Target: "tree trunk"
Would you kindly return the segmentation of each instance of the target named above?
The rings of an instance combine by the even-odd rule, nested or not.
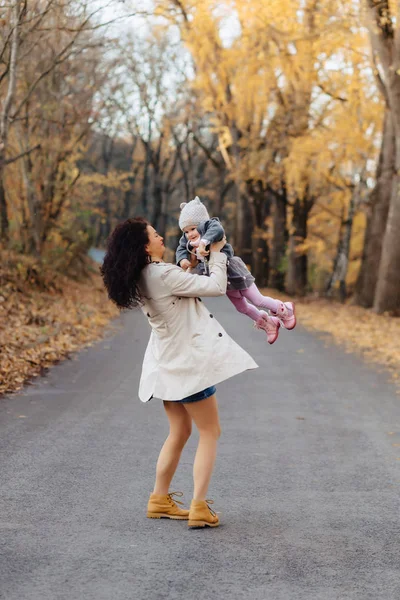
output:
[[[339,276],[339,293],[341,302],[344,303],[347,295],[346,279],[348,270],[349,259],[351,239],[353,227],[355,210],[358,203],[357,193],[355,189],[350,201],[347,219],[344,225],[344,231],[342,247],[342,253],[344,266]]]
[[[256,280],[257,285],[264,287],[268,285],[269,269],[269,250],[266,235],[267,230],[266,219],[270,213],[270,199],[264,184],[260,181],[249,180],[245,183],[249,200],[249,207],[251,212],[253,225],[252,232],[252,258],[251,262],[252,272]]]
[[[272,197],[273,233],[269,280],[269,286],[283,292],[285,288],[285,262],[288,238],[287,223],[287,205],[286,190],[279,194],[273,192]]]
[[[268,285],[269,271],[269,250],[267,240],[261,235],[259,235],[260,231],[256,229],[253,234],[252,243],[252,273],[255,278],[258,287],[265,287]]]
[[[378,278],[373,307],[374,311],[380,314],[387,311],[395,311],[400,309],[400,239],[399,235],[400,229],[400,76],[396,74],[393,84],[390,90],[392,113],[395,135],[395,173],[392,183],[390,203],[383,244]]]
[[[252,232],[254,228],[253,219],[247,196],[237,189],[236,218],[235,245],[234,244],[235,253],[242,258],[245,263],[251,265],[252,259]]]
[[[8,144],[8,136],[10,121],[10,112],[14,98],[17,82],[18,58],[20,42],[20,34],[21,24],[25,13],[21,0],[15,0],[12,9],[12,31],[10,39],[10,50],[9,61],[6,67],[8,70],[8,83],[5,96],[1,104],[0,117],[0,240],[8,241],[9,231],[9,223],[7,211],[7,203],[4,185],[4,171],[6,164],[6,152]]]
[[[392,182],[389,208],[382,248],[379,270],[374,299],[373,308],[378,314],[387,311],[397,311],[400,307],[400,239],[399,235],[400,227],[400,166],[400,26],[395,7],[390,3],[373,0],[367,0],[365,4],[366,8],[367,24],[369,29],[374,60],[379,63],[375,68],[378,84],[388,107],[390,107],[395,137],[395,172]]]
[[[37,193],[33,184],[32,177],[33,164],[30,155],[26,155],[21,161],[21,165],[22,175],[25,187],[26,198],[28,211],[28,223],[26,224],[27,236],[27,252],[37,257],[40,255],[41,247],[42,215],[42,208],[37,197]],[[24,139],[27,147],[29,144],[29,135],[27,129],[24,128],[19,131],[20,140]],[[21,151],[23,149],[21,144]]]
[[[4,162],[0,155],[0,240],[7,241],[9,236],[9,222],[8,218],[6,197],[5,193],[4,184]]]
[[[149,172],[150,168],[150,155],[151,149],[149,148],[149,144],[145,144],[145,161],[143,175],[143,183],[141,199],[141,203],[142,215],[144,218],[148,218],[148,202],[150,182]]]
[[[167,238],[166,237],[168,222],[169,203],[171,191],[167,189],[162,195],[163,199],[161,208],[161,212],[158,221],[157,231],[163,238]]]
[[[163,191],[162,187],[161,176],[159,172],[154,172],[154,180],[153,203],[153,210],[151,222],[154,228],[161,234],[159,230],[160,225],[160,221],[163,210]]]
[[[299,246],[304,243],[307,237],[307,222],[309,211],[311,206],[309,201],[305,200],[296,199],[293,208],[292,224],[289,242],[289,258],[286,289],[290,295],[303,296],[306,292],[308,280],[307,276],[308,266],[308,257],[306,251],[299,249]]]
[[[394,184],[383,245],[379,274],[373,308],[379,314],[388,311],[400,310],[400,244],[399,240],[400,224],[400,195],[398,191],[400,184],[400,178],[398,174],[394,178]]]
[[[355,189],[354,191],[349,204],[348,213],[346,220],[342,220],[336,258],[335,257],[333,272],[327,288],[327,294],[328,296],[332,294],[336,281],[339,281],[339,296],[342,303],[344,303],[347,295],[346,280],[348,269],[349,255],[352,231],[354,219],[355,210],[357,202],[356,197],[357,195]]]
[[[100,203],[100,207],[103,214],[100,219],[99,226],[95,242],[96,247],[102,247],[108,238],[111,231],[111,210],[109,200],[109,193],[108,189],[104,185],[102,192],[102,198]]]
[[[393,124],[390,112],[387,108],[385,115],[382,142],[377,170],[375,187],[371,194],[370,205],[370,211],[367,218],[367,225],[365,235],[362,263],[357,281],[355,295],[355,303],[368,308],[373,305],[379,270],[383,242],[388,214],[395,167],[395,141]]]
[[[122,205],[122,209],[120,215],[120,219],[124,220],[128,219],[132,214],[132,209],[134,197],[134,193],[131,184],[128,189],[124,192]]]

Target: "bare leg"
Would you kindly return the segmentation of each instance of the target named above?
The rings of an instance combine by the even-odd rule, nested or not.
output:
[[[170,425],[170,432],[160,452],[156,469],[156,479],[153,493],[160,495],[167,495],[169,491],[169,487],[179,462],[182,450],[190,436],[192,425],[192,421],[190,416],[181,403],[164,401],[164,405]]]
[[[221,434],[216,396],[215,394],[206,399],[196,402],[184,404],[185,408],[197,426],[199,433],[199,441],[193,468],[194,486],[193,498],[196,500],[205,500],[216,457],[218,439]]]

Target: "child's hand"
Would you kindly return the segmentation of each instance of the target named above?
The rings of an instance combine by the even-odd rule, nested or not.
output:
[[[209,253],[210,252],[205,250],[206,246],[204,242],[202,240],[199,244],[198,249],[198,253],[202,256],[207,256]]]
[[[184,260],[180,261],[180,267],[185,271],[189,268],[191,267],[191,263],[186,259],[182,259]]]

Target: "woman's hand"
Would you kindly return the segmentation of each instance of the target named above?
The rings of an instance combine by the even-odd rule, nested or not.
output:
[[[219,252],[224,247],[227,242],[226,240],[226,236],[224,236],[222,240],[211,244],[210,251],[213,252]]]
[[[190,266],[191,268],[195,268],[198,264],[199,262],[194,254],[190,254]]]
[[[187,259],[183,259],[182,261],[181,259],[179,266],[185,271],[189,268],[191,267],[191,263]]]

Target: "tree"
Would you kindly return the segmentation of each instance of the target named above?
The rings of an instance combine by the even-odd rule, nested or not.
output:
[[[373,306],[378,279],[382,248],[388,216],[390,201],[392,194],[392,185],[395,167],[395,141],[391,111],[387,108],[385,112],[383,131],[380,154],[376,174],[376,181],[374,189],[371,193],[368,208],[367,224],[365,232],[363,256],[355,293],[355,303],[368,308]]]
[[[158,10],[180,33],[181,39],[190,52],[194,63],[193,89],[201,100],[203,111],[208,117],[213,131],[220,139],[219,148],[227,166],[228,176],[234,183],[231,196],[235,209],[234,243],[238,252],[255,268],[260,255],[265,268],[269,267],[271,284],[282,289],[285,282],[292,293],[304,294],[308,281],[309,221],[311,213],[320,209],[317,200],[322,193],[330,194],[331,183],[326,182],[326,176],[341,178],[350,160],[358,173],[361,154],[354,143],[347,143],[343,136],[345,151],[337,153],[338,142],[329,140],[335,136],[335,128],[342,131],[336,114],[345,119],[347,132],[357,124],[358,143],[364,152],[376,132],[363,132],[357,114],[371,84],[371,76],[359,76],[366,68],[365,46],[366,38],[352,13],[353,8],[338,0],[322,3],[317,0],[308,0],[299,7],[297,2],[254,3],[240,0],[223,3],[207,0],[194,3],[181,0],[158,0]],[[234,33],[227,35],[227,18],[230,27],[235,22]],[[332,158],[328,161],[324,150],[327,146]],[[335,61],[343,64],[344,68],[333,68]],[[352,107],[347,118],[345,104]],[[322,152],[325,160],[321,161],[317,155]],[[342,196],[347,198],[345,185]]]
[[[398,8],[397,4],[387,1],[365,0],[365,6],[372,47],[373,59],[376,64],[376,74],[381,86],[382,93],[390,110],[394,136],[395,157],[389,208],[383,241],[373,308],[378,313],[400,309],[400,241],[398,233],[400,229],[400,44],[400,28]],[[391,134],[384,136],[385,143],[391,144]],[[382,206],[386,201],[382,199]],[[381,191],[379,187],[377,193]]]
[[[2,31],[0,50],[0,96],[1,100],[0,125],[0,239],[8,238],[9,222],[9,210],[5,185],[6,167],[23,158],[23,176],[26,183],[28,210],[22,214],[30,219],[29,229],[33,247],[38,251],[43,231],[39,231],[44,212],[38,209],[38,198],[31,180],[35,162],[30,157],[32,152],[39,149],[39,141],[30,145],[31,140],[38,132],[38,125],[42,122],[51,136],[57,121],[63,131],[64,141],[68,122],[60,113],[79,113],[79,104],[73,106],[70,102],[72,89],[80,89],[83,110],[87,111],[87,97],[94,94],[96,89],[84,90],[79,73],[72,74],[81,65],[93,62],[93,50],[103,45],[95,33],[102,25],[96,19],[105,6],[100,4],[90,10],[88,1],[78,0],[68,3],[51,0],[36,0],[30,3],[19,0],[14,0],[2,8],[4,19],[7,25]],[[62,182],[66,182],[68,178],[62,168],[54,171],[46,193],[51,193]],[[49,111],[57,112],[52,94],[56,94],[59,103],[57,116],[46,114],[46,108],[53,105]],[[44,103],[43,118],[38,115],[38,98]],[[59,165],[64,164],[65,151],[59,155]],[[77,144],[82,139],[81,130],[75,138]],[[60,212],[52,210],[51,220]],[[86,114],[86,124],[90,124],[88,118]],[[71,154],[71,146],[66,153]],[[75,74],[75,82],[71,81]],[[18,152],[14,147],[19,146]]]

